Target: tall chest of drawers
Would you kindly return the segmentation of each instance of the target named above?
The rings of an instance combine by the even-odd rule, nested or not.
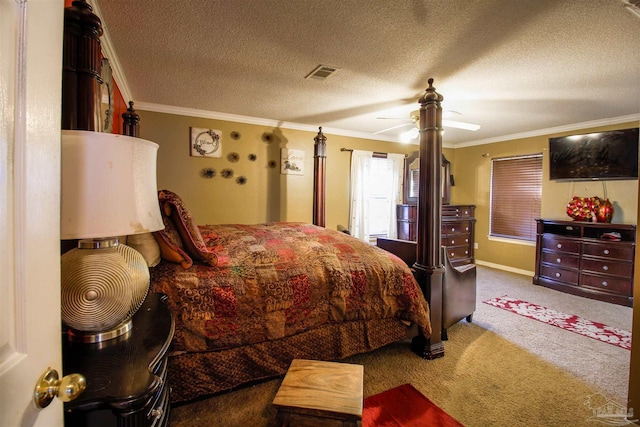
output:
[[[441,230],[441,244],[446,247],[448,257],[452,265],[456,266],[461,264],[474,263],[474,239],[475,219],[474,215],[475,205],[442,205]]]
[[[533,283],[572,294],[631,307],[633,303],[633,286],[636,225],[596,223],[573,221],[559,221],[538,219],[537,223],[536,270]]]
[[[474,261],[474,231],[475,219],[474,215],[475,205],[442,205],[441,226],[441,244],[447,247],[447,254],[453,265],[469,263]],[[399,204],[397,208],[398,239],[413,241],[417,241],[417,206],[410,204]]]

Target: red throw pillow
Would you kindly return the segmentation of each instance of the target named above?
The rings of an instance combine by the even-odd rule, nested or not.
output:
[[[193,263],[192,259],[189,256],[183,249],[179,234],[173,225],[170,219],[163,216],[163,221],[165,225],[165,229],[158,231],[152,233],[160,248],[161,257],[168,261],[181,264],[182,267],[186,269],[191,267]]]
[[[181,199],[178,195],[168,190],[161,190],[159,193],[159,201],[162,215],[168,217],[176,228],[178,232],[185,250],[190,255],[192,259],[215,266],[217,263],[217,258],[215,254],[209,251],[204,241],[196,223]]]

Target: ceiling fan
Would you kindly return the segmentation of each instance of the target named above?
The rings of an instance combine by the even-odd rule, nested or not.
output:
[[[450,110],[443,112],[443,118],[442,123],[443,127],[448,127],[473,131],[480,129],[480,125],[458,121],[446,119],[446,117],[454,117],[461,114],[458,112]],[[374,135],[386,132],[403,127],[412,126],[416,126],[419,120],[419,111],[415,110],[410,113],[410,117],[408,119],[404,119],[391,117],[378,117],[378,119],[388,119],[403,120],[409,122],[390,127],[373,133]]]

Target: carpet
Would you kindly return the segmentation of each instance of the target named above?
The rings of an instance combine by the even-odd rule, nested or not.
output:
[[[624,330],[608,326],[598,322],[594,322],[577,316],[563,313],[532,303],[505,296],[484,301],[484,303],[545,323],[607,343],[626,349],[630,350],[631,346],[631,333]]]
[[[366,398],[364,404],[362,422],[362,427],[422,427],[426,426],[441,427],[465,427],[432,402],[409,383]]]

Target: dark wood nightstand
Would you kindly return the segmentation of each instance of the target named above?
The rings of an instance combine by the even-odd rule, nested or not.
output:
[[[170,407],[169,402],[169,387],[166,383],[167,375],[167,352],[174,333],[174,320],[164,302],[165,296],[153,293],[149,293],[145,301],[133,318],[133,327],[130,332],[120,337],[100,343],[90,344],[70,342],[63,336],[63,373],[77,372],[85,376],[87,385],[86,390],[76,399],[64,404],[66,427],[85,426],[95,427],[110,426],[148,426],[159,427],[168,425]]]

